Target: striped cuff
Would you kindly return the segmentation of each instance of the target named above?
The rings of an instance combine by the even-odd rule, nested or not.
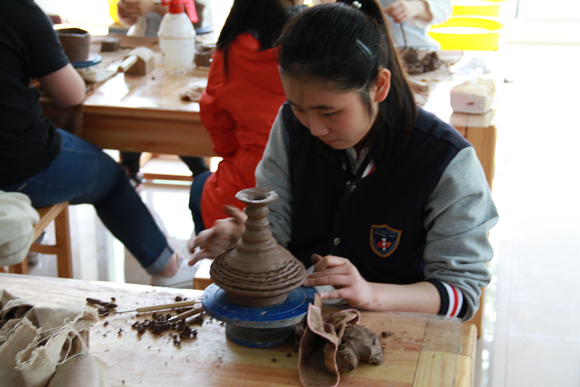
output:
[[[463,295],[461,290],[444,282],[436,280],[427,280],[436,287],[440,294],[441,298],[441,308],[438,314],[450,317],[456,317],[460,318],[464,317],[467,311],[467,306],[463,299]]]

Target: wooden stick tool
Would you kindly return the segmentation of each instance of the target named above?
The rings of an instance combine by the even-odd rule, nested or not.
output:
[[[201,302],[198,300],[192,300],[190,301],[185,301],[179,302],[160,305],[141,307],[132,310],[120,311],[116,311],[115,314],[125,313],[130,312],[137,312],[139,313],[153,311],[171,309],[178,308],[188,306],[192,306],[195,304]]]
[[[193,309],[180,314],[171,318],[167,320],[170,323],[177,321],[182,320],[189,317],[199,313],[203,312],[204,308],[203,307],[199,307],[194,309]]]

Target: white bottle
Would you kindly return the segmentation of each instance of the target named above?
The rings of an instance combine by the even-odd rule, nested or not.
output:
[[[184,69],[192,65],[195,53],[195,31],[191,22],[197,22],[197,17],[193,0],[163,0],[161,4],[169,6],[168,12],[163,18],[158,33],[160,48],[162,53],[165,66],[168,71]],[[187,8],[189,15],[184,12],[184,5]]]

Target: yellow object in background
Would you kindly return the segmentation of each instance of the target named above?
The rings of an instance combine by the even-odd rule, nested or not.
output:
[[[108,0],[109,10],[109,14],[110,16],[116,24],[121,24],[118,18],[117,11],[117,4],[118,0]]]
[[[432,26],[428,33],[433,39],[440,43],[442,50],[473,50],[494,51],[499,48],[499,43],[500,33],[504,26],[497,18],[482,16],[451,16],[446,22]]]
[[[481,0],[456,0],[452,1],[453,9],[452,15],[460,15],[483,16],[499,17],[501,4],[504,0],[497,1]]]

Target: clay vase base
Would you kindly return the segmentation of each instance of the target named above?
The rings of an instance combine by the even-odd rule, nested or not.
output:
[[[272,306],[280,304],[284,302],[287,298],[287,293],[284,294],[277,297],[262,299],[256,298],[238,297],[232,294],[233,293],[228,293],[228,299],[233,303],[241,306],[254,307],[261,307]]]

